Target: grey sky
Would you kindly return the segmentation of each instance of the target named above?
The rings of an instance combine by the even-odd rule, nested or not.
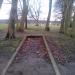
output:
[[[11,4],[4,4],[4,3],[8,3],[8,1],[6,0],[4,0],[2,5],[2,8],[0,10],[0,19],[8,19],[9,17],[11,6]],[[42,4],[40,5],[42,5],[41,9],[42,13],[40,15],[40,19],[45,19],[46,20],[48,12],[48,1],[50,0],[41,0]],[[55,0],[53,0],[52,9],[51,20],[54,20],[54,12],[53,11],[54,7],[53,6],[55,2]],[[12,0],[8,0],[10,1]],[[33,1],[34,0],[32,0],[32,1]]]

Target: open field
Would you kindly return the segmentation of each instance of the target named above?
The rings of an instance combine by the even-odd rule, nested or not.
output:
[[[28,24],[28,30],[37,30],[35,31],[40,30],[44,30],[45,28],[45,24],[40,24],[42,25],[37,26],[34,24]],[[60,26],[58,25],[50,25],[49,28],[50,26],[50,30],[59,30],[60,28]],[[8,28],[8,24],[0,24],[0,30]]]
[[[6,29],[8,26],[7,24],[0,24],[0,30]]]
[[[33,24],[34,25],[30,24],[28,26],[29,31],[30,30],[44,30],[45,28],[45,24],[40,24],[42,25],[37,26]],[[59,24],[58,26],[56,25],[49,25],[51,31],[52,30],[59,30],[60,28]]]

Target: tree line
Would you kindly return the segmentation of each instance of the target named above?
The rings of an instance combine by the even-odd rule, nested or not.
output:
[[[61,18],[61,22],[60,33],[62,33],[66,35],[68,35],[72,37],[75,37],[75,8],[74,3],[75,5],[75,0],[56,0],[55,6],[55,10],[58,16],[61,15],[60,18]]]
[[[37,26],[39,23],[40,7],[42,6],[40,6],[40,2],[39,1],[41,0],[37,0],[37,2],[36,2],[38,6],[37,8],[36,6],[36,9],[32,7],[29,7],[29,1],[31,0],[24,0],[22,1],[23,3],[22,7],[23,5],[22,11],[21,18],[19,21],[18,18],[17,10],[18,6],[17,8],[18,2],[19,1],[21,0],[12,0],[11,7],[10,16],[9,21],[8,30],[5,38],[8,39],[16,38],[15,37],[15,28],[16,30],[17,31],[24,32],[24,29],[27,29],[27,16],[29,11],[31,15],[31,17],[33,17],[35,19]],[[49,30],[49,25],[51,10],[52,0],[49,0],[49,11],[47,21],[45,30],[46,29],[48,32]],[[0,0],[0,7],[1,7],[3,0]],[[20,23],[17,22],[20,21]],[[15,26],[16,23],[16,28]],[[35,12],[35,16],[34,14]],[[35,3],[35,5],[36,5],[36,4]]]
[[[7,39],[15,38],[15,28],[16,30],[17,31],[24,32],[25,29],[27,29],[27,17],[29,12],[30,14],[30,16],[36,21],[36,25],[40,24],[39,23],[39,19],[40,13],[41,4],[40,6],[41,3],[39,1],[41,0],[38,0],[37,1],[35,5],[39,5],[37,6],[35,6],[37,8],[34,8],[34,6],[31,6],[30,7],[29,2],[32,0],[24,0],[21,2],[23,2],[21,6],[23,6],[22,9],[21,17],[20,20],[18,20],[17,7],[18,9],[17,4],[18,6],[18,1],[19,1],[21,0],[12,0],[11,7],[10,15],[8,29],[6,36]],[[61,22],[60,31],[58,32],[65,34],[65,35],[69,35],[69,33],[71,37],[75,37],[75,14],[74,7],[75,9],[74,4],[75,0],[56,0],[55,5],[55,12],[57,13],[57,17],[60,17],[61,18]],[[47,31],[51,30],[49,28],[50,19],[51,15],[52,4],[52,0],[49,0],[49,9],[46,23],[45,30]],[[0,0],[0,9],[3,1],[3,0]],[[20,21],[19,23],[17,22]],[[16,23],[16,28],[15,26]],[[37,0],[35,0],[33,0],[35,1]]]

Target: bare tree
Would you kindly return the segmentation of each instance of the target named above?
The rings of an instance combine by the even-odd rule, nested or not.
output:
[[[1,8],[3,1],[4,0],[0,0],[0,8]]]
[[[52,0],[49,0],[49,10],[47,20],[45,30],[48,31],[49,31],[49,26],[51,14],[52,2]]]
[[[35,5],[30,5],[29,10],[29,14],[30,18],[33,18],[36,24],[37,27],[39,25],[39,21],[41,10],[41,1],[39,0],[35,1],[37,0],[34,0],[33,4]]]
[[[27,28],[27,20],[28,10],[29,0],[23,0],[23,7],[21,20],[20,24],[19,31],[22,31],[23,32],[25,27],[26,30]]]
[[[19,31],[19,27],[20,21],[19,23],[20,19],[20,18],[22,14],[22,0],[18,0],[18,5],[16,9],[17,9],[16,16],[16,31]]]
[[[62,17],[61,22],[60,31],[58,32],[63,33],[64,33],[65,26],[65,22],[66,10],[67,4],[65,2],[67,1],[63,0],[59,0],[61,1],[61,11]]]
[[[75,37],[75,11],[74,13],[72,25],[71,37]]]
[[[68,35],[66,34],[68,34],[68,29],[70,25],[71,21],[71,17],[73,4],[73,0],[66,0],[65,4],[66,2],[65,7],[65,12],[64,17],[65,15],[64,20],[64,28],[65,26],[64,30],[64,34]]]
[[[64,33],[64,14],[63,16],[64,12],[64,2],[63,4],[64,0],[56,0],[55,4],[54,8],[55,7],[54,9],[56,21],[58,18],[61,22],[60,31],[58,32],[63,33]]]
[[[19,0],[12,0],[12,4],[10,14],[9,22],[8,31],[6,35],[6,39],[16,38],[15,37],[15,26],[16,20],[16,16],[17,8],[16,10],[17,6],[17,1]]]
[[[57,6],[59,7],[56,6],[56,8],[60,10],[62,16],[61,23],[60,32],[63,33],[67,34],[68,32],[68,27],[70,26],[71,20],[72,8],[73,4],[73,0],[57,0],[57,2],[55,3],[59,3],[55,5],[59,5]]]

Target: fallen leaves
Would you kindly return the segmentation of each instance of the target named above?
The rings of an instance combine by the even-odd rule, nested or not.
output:
[[[42,37],[27,37],[27,38],[22,46],[19,51],[16,57],[16,61],[17,60],[21,59],[21,57],[26,57],[24,56],[29,57],[27,56],[36,57],[38,58],[39,57],[43,57],[47,55],[47,51]]]
[[[62,64],[66,63],[67,62],[66,57],[64,53],[60,47],[56,44],[52,38],[47,38],[47,41],[50,49],[53,55],[57,62],[61,63]]]

